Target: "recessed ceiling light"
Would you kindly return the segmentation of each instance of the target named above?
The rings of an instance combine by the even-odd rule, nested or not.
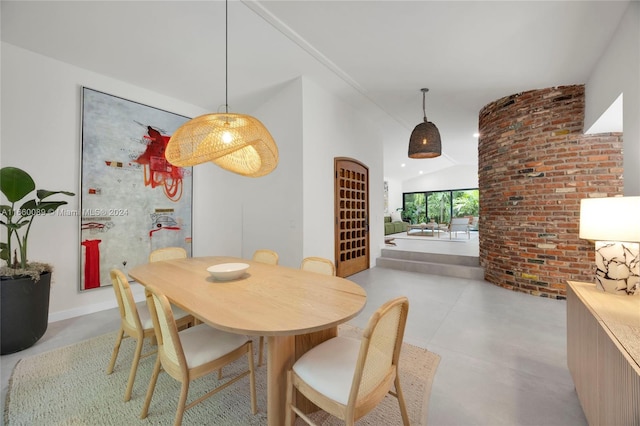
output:
[[[403,163],[399,166],[404,167],[407,165],[404,163]]]
[[[477,138],[481,135],[477,132],[475,132],[473,135],[473,137]]]
[[[423,172],[421,169],[419,172],[420,175],[424,173]]]

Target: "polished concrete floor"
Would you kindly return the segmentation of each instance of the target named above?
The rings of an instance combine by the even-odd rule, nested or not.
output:
[[[350,323],[364,328],[370,314],[385,301],[396,296],[405,295],[411,301],[405,339],[409,343],[426,348],[442,357],[434,382],[429,407],[428,425],[586,425],[566,363],[566,302],[541,298],[502,289],[486,282],[393,270],[376,267],[349,277],[367,290],[368,300],[364,311]],[[3,408],[9,378],[14,365],[20,358],[66,345],[117,329],[119,321],[116,309],[50,324],[46,334],[35,346],[19,353],[1,357]]]
[[[439,354],[442,358],[434,382],[429,407],[428,425],[587,425],[578,400],[566,363],[566,302],[537,297],[502,289],[487,282],[378,268],[374,268],[350,277],[364,287],[368,295],[367,308],[351,323],[362,328],[368,316],[384,301],[403,294],[409,297],[410,305],[405,341]]]

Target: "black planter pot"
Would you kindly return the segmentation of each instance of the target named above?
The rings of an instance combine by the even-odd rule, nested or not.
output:
[[[41,338],[47,329],[48,320],[51,275],[50,271],[42,274],[39,281],[35,282],[29,277],[12,278],[2,277],[0,284],[0,325],[1,355],[17,352],[32,346]]]

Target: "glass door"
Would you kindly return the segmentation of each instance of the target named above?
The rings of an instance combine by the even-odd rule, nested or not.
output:
[[[412,224],[417,224],[426,222],[426,194],[422,192],[416,193],[407,193],[403,194],[403,210],[402,215],[403,219],[408,220]]]
[[[465,217],[470,216],[475,217],[479,217],[479,192],[476,188],[472,190],[467,190],[453,191],[453,205],[452,205],[454,217]]]
[[[428,221],[434,221],[440,224],[449,223],[451,219],[451,191],[437,191],[433,192],[429,192],[427,198],[427,211]]]
[[[433,221],[441,224],[450,223],[451,218],[460,217],[479,217],[479,189],[468,189],[466,190],[453,190],[431,191],[408,193],[403,193],[403,218],[413,224],[426,223]]]

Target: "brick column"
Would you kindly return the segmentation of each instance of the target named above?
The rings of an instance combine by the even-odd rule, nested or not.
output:
[[[582,132],[584,117],[584,85],[573,85],[529,91],[501,98],[485,106],[479,114],[479,163],[480,225],[479,229],[480,261],[485,271],[485,279],[499,286],[540,296],[560,299],[565,297],[565,281],[570,280],[594,282],[594,245],[578,238],[580,198],[623,195],[622,160],[622,134],[616,133],[585,136]],[[616,219],[603,217],[603,221]]]

